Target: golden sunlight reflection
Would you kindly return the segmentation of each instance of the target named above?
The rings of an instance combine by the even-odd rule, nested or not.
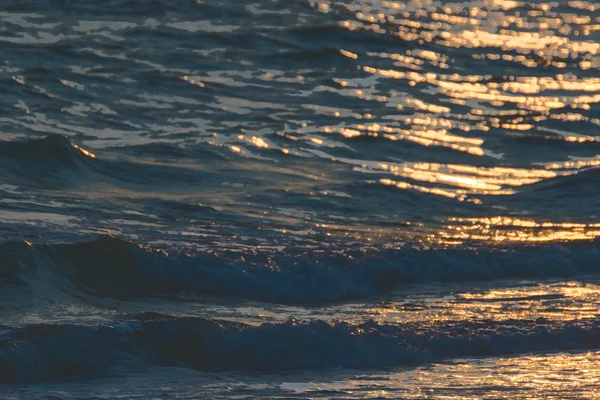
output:
[[[470,399],[485,399],[562,400],[567,398],[596,399],[600,390],[600,352],[579,352],[540,354],[472,359],[460,359],[448,362],[407,369],[391,373],[384,373],[372,379],[377,389],[365,394],[363,387],[367,384],[364,377],[351,380],[321,383],[310,390],[337,390],[350,394],[356,394],[358,398],[380,398],[427,399],[436,398],[449,400]]]
[[[483,143],[483,139],[462,137],[448,133],[447,129],[424,129],[423,126],[427,127],[428,125],[444,127],[445,123],[437,120],[416,117],[412,118],[406,118],[406,122],[413,124],[413,129],[405,129],[381,125],[379,123],[365,124],[360,124],[349,127],[339,127],[325,126],[322,131],[327,134],[334,133],[338,133],[349,139],[362,136],[367,136],[375,138],[380,137],[391,141],[402,140],[407,140],[426,147],[431,146],[440,146],[450,148],[454,150],[480,156],[484,155],[484,151],[479,147]],[[427,107],[421,102],[417,100],[413,102],[420,107]],[[434,106],[427,106],[431,110]]]
[[[82,153],[86,156],[92,158],[96,158],[96,155],[85,149],[75,144],[71,143],[71,145]]]
[[[415,71],[401,71],[390,69],[380,69],[369,66],[363,66],[364,71],[384,78],[399,79],[417,83],[426,83],[434,86],[438,92],[452,99],[465,100],[476,100],[486,102],[493,105],[501,105],[510,104],[520,109],[535,112],[548,112],[559,109],[570,108],[582,108],[587,109],[590,105],[600,102],[600,94],[586,95],[556,96],[540,95],[540,93],[552,90],[568,92],[594,92],[600,83],[596,78],[579,80],[571,76],[558,75],[554,78],[517,78],[517,82],[513,81],[499,83],[491,81],[491,76],[477,76],[472,75],[462,76],[455,74],[451,75],[431,73],[432,72],[422,73]],[[448,112],[448,108],[439,106],[425,109],[431,112]]]
[[[538,221],[513,217],[495,216],[497,217],[473,218],[450,218],[444,226],[444,230],[430,236],[432,240],[440,243],[457,244],[476,241],[493,242],[503,242],[507,243],[514,242],[534,243],[539,242],[580,241],[592,240],[600,236],[600,223],[583,223]]]
[[[488,321],[502,322],[510,320],[517,321],[538,321],[538,323],[561,323],[600,317],[600,286],[596,284],[571,281],[507,288],[493,288],[476,292],[456,293],[437,298],[426,295],[408,295],[402,300],[388,302],[368,309],[367,315],[382,324],[417,323],[434,326],[449,323]]]
[[[501,195],[509,195],[515,192],[510,188],[536,183],[544,179],[550,179],[558,176],[556,172],[542,169],[536,170],[494,167],[489,168],[460,165],[446,165],[431,163],[406,163],[399,165],[380,163],[376,166],[381,170],[389,172],[395,175],[418,181],[457,187],[450,191],[445,191],[446,197],[464,199],[466,194]],[[388,179],[381,179],[380,183],[387,185],[394,185],[402,189],[405,184]]]
[[[600,164],[600,159],[596,157],[565,162],[542,165],[538,168],[482,167],[468,165],[413,162],[396,163],[359,160],[342,157],[335,157],[319,150],[309,150],[312,154],[335,161],[353,165],[355,171],[371,174],[382,173],[389,174],[406,180],[401,180],[386,177],[377,179],[378,184],[397,188],[416,191],[456,199],[460,201],[468,200],[478,204],[482,203],[482,198],[472,197],[478,195],[493,196],[506,196],[515,194],[520,187],[559,177],[574,175]],[[322,144],[321,139],[311,138],[311,142]],[[355,134],[351,132],[346,135]]]

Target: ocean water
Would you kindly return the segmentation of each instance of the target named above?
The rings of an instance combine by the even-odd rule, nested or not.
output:
[[[585,1],[522,2],[509,0],[440,1],[174,0],[139,1],[2,0],[0,12],[0,397],[8,399],[391,398],[422,399],[541,399],[592,398],[600,392],[600,5]]]

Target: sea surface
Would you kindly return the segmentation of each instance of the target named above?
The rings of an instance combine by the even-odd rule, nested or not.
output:
[[[4,399],[323,399],[401,398],[406,399],[567,399],[600,397],[600,3],[583,1],[524,2],[508,0],[439,1],[175,0],[2,0],[0,7],[0,397]]]

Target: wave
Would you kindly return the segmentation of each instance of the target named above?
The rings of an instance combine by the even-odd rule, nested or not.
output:
[[[208,183],[211,179],[210,175],[201,173],[188,166],[181,166],[174,162],[158,162],[151,156],[158,157],[159,153],[152,154],[152,148],[142,156],[151,157],[149,160],[139,159],[134,155],[127,155],[126,152],[105,153],[100,157],[69,140],[65,135],[50,135],[43,138],[20,141],[0,141],[0,176],[8,183],[53,189],[53,190],[74,187],[87,187],[97,184],[105,184],[132,189],[148,190],[149,185],[172,185],[178,182],[184,187]],[[202,157],[202,164],[192,165],[198,168],[202,165],[209,164],[211,160],[219,160],[218,153],[207,151],[198,151],[193,155],[197,158]],[[181,150],[174,148],[171,154],[164,152],[159,156],[181,154]]]
[[[531,187],[521,192],[525,194],[529,192],[544,194],[549,194],[557,198],[564,197],[596,197],[592,191],[596,191],[600,180],[600,168],[596,167],[588,167],[579,171],[575,174],[563,176],[558,176],[554,178],[531,185]]]
[[[520,208],[528,208],[532,210],[539,210],[541,205],[548,205],[548,199],[552,199],[551,203],[553,218],[558,220],[591,222],[590,220],[594,221],[597,209],[600,204],[599,196],[600,170],[597,166],[580,170],[575,174],[563,176],[559,176],[521,188],[515,195],[502,198],[494,199],[497,203],[510,207],[514,205]]]
[[[7,177],[21,182],[26,178],[29,184],[50,184],[62,187],[69,184],[72,178],[89,176],[90,169],[94,168],[91,162],[92,154],[70,142],[66,137],[59,135],[51,135],[43,138],[21,141],[0,141],[0,168]]]
[[[149,313],[96,326],[60,325],[32,325],[16,329],[5,327],[0,335],[0,382],[26,382],[56,380],[66,377],[79,376],[87,377],[110,375],[117,368],[139,368],[145,366],[182,366],[204,371],[233,371],[264,372],[336,367],[353,368],[381,368],[434,361],[445,358],[479,356],[492,356],[533,352],[595,349],[600,347],[600,321],[594,320],[577,321],[556,325],[532,321],[486,322],[415,329],[410,326],[381,325],[371,321],[356,325],[340,322],[332,325],[319,320],[304,322],[293,320],[277,324],[267,323],[256,327],[239,323],[190,317],[178,318]]]
[[[531,247],[518,246],[502,251],[494,248],[430,250],[349,250],[337,252],[308,252],[297,249],[268,253],[225,251],[208,251],[192,255],[177,251],[165,252],[115,238],[103,238],[98,240],[73,244],[31,245],[13,242],[0,245],[1,277],[0,283],[8,281],[28,283],[54,276],[62,289],[81,291],[96,296],[121,299],[149,296],[174,296],[183,294],[227,296],[290,305],[327,303],[374,296],[389,292],[404,284],[430,282],[462,282],[511,278],[540,278],[563,277],[600,272],[600,259],[596,242],[555,244]]]

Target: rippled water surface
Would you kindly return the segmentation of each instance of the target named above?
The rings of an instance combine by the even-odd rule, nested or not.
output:
[[[552,2],[486,1],[255,1],[124,1],[5,0],[0,7],[0,359],[0,382],[12,398],[251,398],[591,398],[600,390],[598,355],[600,348],[600,211],[600,5],[584,1]]]

